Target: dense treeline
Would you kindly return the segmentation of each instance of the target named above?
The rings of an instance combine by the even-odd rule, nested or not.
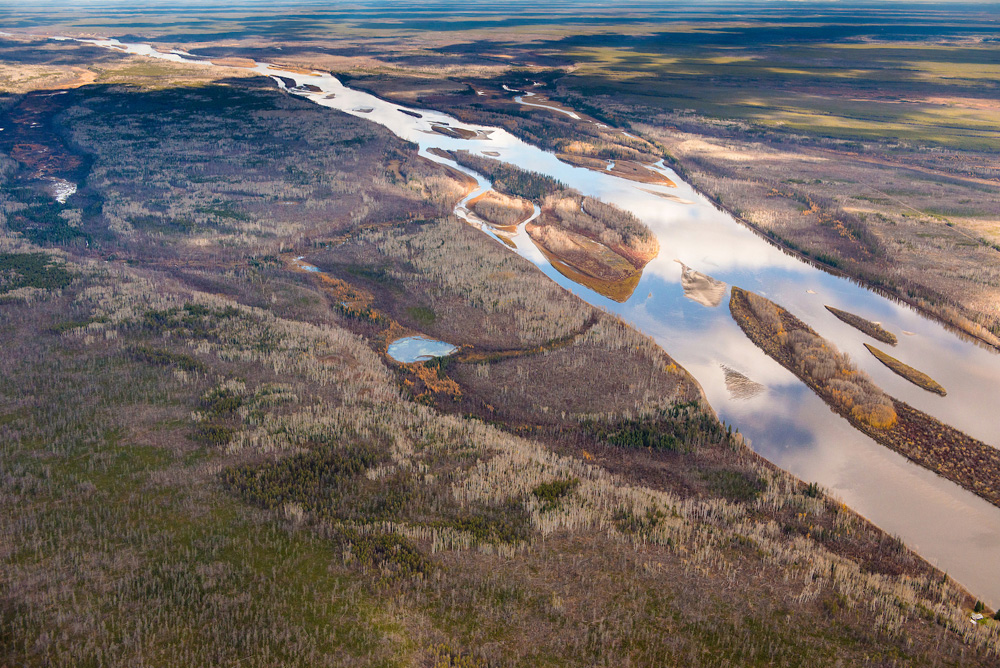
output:
[[[60,289],[66,286],[72,281],[72,275],[63,264],[57,263],[49,254],[38,252],[32,253],[0,253],[0,295],[24,288],[36,288],[44,290]]]
[[[668,409],[638,418],[597,421],[588,420],[582,423],[582,428],[599,439],[612,445],[628,448],[643,448],[676,452],[689,452],[701,447],[733,446],[731,431],[722,425],[714,416],[706,412],[695,402],[683,404],[676,404]]]
[[[531,200],[540,200],[548,194],[556,190],[565,190],[564,184],[550,177],[523,169],[495,159],[474,154],[467,151],[455,151],[450,154],[459,164],[468,167],[490,179],[495,189],[502,193]]]

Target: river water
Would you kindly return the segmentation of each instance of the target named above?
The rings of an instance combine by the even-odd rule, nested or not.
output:
[[[785,254],[712,205],[661,163],[657,168],[678,185],[674,188],[636,183],[613,175],[567,165],[551,154],[498,128],[469,125],[435,110],[407,108],[346,87],[328,73],[301,74],[258,63],[257,73],[296,82],[291,92],[319,104],[382,124],[400,137],[418,144],[421,155],[473,175],[480,187],[456,208],[456,213],[533,262],[545,275],[591,304],[617,314],[654,339],[697,378],[720,417],[740,430],[761,455],[804,480],[818,483],[885,530],[902,538],[908,545],[994,607],[1000,604],[1000,582],[996,570],[1000,548],[1000,510],[951,482],[913,464],[852,428],[800,381],[749,341],[728,313],[729,286],[735,285],[767,296],[795,314],[844,351],[888,393],[996,447],[1000,444],[1000,355],[964,339],[912,309]],[[497,159],[553,177],[585,194],[617,205],[639,216],[655,232],[662,250],[647,266],[631,297],[620,303],[571,280],[554,268],[520,226],[515,234],[493,230],[469,212],[464,203],[491,187],[485,178],[427,151],[432,148],[496,153]],[[869,341],[932,376],[949,391],[945,398],[925,391],[889,371],[862,346]],[[896,348],[880,345],[826,311],[826,304],[878,321],[900,339]],[[114,40],[87,40],[96,45],[169,60],[210,64],[184,52],[161,53],[144,44],[122,44]],[[451,138],[431,130],[435,123],[477,131],[476,140]],[[734,371],[754,382],[733,386]]]

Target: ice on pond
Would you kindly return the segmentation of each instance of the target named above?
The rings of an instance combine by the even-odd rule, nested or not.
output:
[[[303,270],[309,272],[322,273],[319,268],[311,264],[304,262],[303,261],[304,256],[298,256],[295,260],[296,265]]]
[[[51,188],[52,194],[56,201],[64,204],[70,196],[77,192],[77,185],[62,179],[52,178],[52,184]]]
[[[425,361],[435,357],[440,357],[448,355],[456,351],[456,347],[448,343],[418,335],[398,339],[389,345],[387,351],[388,355],[398,362],[407,363]]]

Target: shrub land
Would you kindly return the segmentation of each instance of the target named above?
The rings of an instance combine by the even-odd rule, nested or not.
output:
[[[944,396],[947,394],[945,388],[935,381],[928,375],[910,366],[891,356],[872,345],[865,343],[865,347],[881,362],[893,371],[911,382],[928,391]]]

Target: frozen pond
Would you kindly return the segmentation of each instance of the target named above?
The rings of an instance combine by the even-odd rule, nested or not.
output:
[[[77,185],[63,179],[50,177],[52,195],[56,201],[63,204],[67,202],[68,198],[77,192]]]
[[[437,357],[447,356],[458,349],[450,344],[419,335],[397,339],[388,346],[387,354],[395,360],[402,363],[410,363],[424,361]]]

